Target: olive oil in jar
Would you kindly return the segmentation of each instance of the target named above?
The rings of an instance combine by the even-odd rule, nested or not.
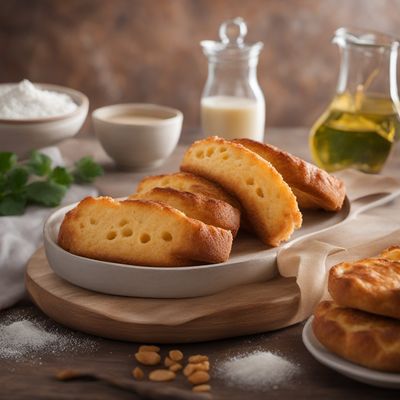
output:
[[[352,167],[367,173],[378,173],[383,166],[390,152],[393,142],[400,132],[400,124],[398,113],[392,100],[386,98],[372,97],[367,97],[360,93],[353,97],[347,93],[336,96],[328,109],[315,124],[311,131],[310,142],[311,151],[314,159],[319,166],[330,172]]]

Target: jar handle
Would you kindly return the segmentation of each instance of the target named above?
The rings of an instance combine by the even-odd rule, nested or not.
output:
[[[243,18],[238,17],[233,19],[228,20],[222,23],[219,30],[219,35],[221,40],[224,44],[233,46],[237,46],[241,47],[243,45],[245,36],[247,35],[247,25]]]

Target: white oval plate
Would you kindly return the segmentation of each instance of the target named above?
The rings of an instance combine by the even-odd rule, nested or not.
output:
[[[237,285],[265,281],[273,278],[277,274],[277,270],[275,261],[278,248],[267,247],[254,236],[242,234],[235,239],[231,255],[228,261],[223,263],[174,268],[138,266],[96,260],[75,255],[64,250],[56,244],[60,225],[66,213],[78,204],[76,203],[56,210],[45,222],[44,231],[44,244],[49,264],[56,274],[75,285],[92,290],[109,294],[136,297],[167,298],[179,298],[204,296],[219,292]],[[292,235],[292,240],[337,224],[347,218],[350,208],[347,198],[345,204],[339,213],[329,213],[321,211],[310,211],[303,214],[303,227]]]
[[[321,363],[352,379],[371,385],[380,387],[400,389],[400,374],[383,372],[370,369],[360,366],[344,359],[327,350],[317,339],[314,334],[312,328],[312,323],[313,317],[310,317],[303,330],[302,336],[303,342],[308,351]]]

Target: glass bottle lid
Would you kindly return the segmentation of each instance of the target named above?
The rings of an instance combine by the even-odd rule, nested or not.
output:
[[[341,27],[335,31],[335,34],[332,40],[332,42],[338,45],[343,48],[349,46],[360,46],[364,47],[377,48],[396,48],[399,46],[400,42],[399,38],[393,36],[378,32],[374,31],[367,31],[360,29],[352,29]]]
[[[238,17],[226,21],[222,23],[219,29],[219,34],[221,41],[205,40],[200,42],[204,53],[207,57],[214,57],[223,60],[232,60],[247,59],[258,56],[263,46],[263,42],[251,43],[245,43],[245,37],[247,34],[247,25],[243,18]]]

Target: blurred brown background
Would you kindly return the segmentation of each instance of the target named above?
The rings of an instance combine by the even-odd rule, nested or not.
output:
[[[328,103],[335,90],[339,58],[337,49],[329,43],[334,30],[340,26],[352,26],[378,30],[400,36],[400,0],[162,0],[9,0],[0,2],[0,82],[18,81],[24,78],[37,82],[56,83],[81,90],[89,96],[92,108],[116,102],[150,102],[170,105],[184,111],[186,128],[199,126],[199,101],[207,73],[207,63],[198,43],[203,39],[216,39],[220,23],[226,19],[242,15],[249,24],[249,41],[263,41],[265,45],[258,69],[259,80],[267,100],[267,126],[310,126]],[[84,129],[88,132],[91,128],[88,121]]]

